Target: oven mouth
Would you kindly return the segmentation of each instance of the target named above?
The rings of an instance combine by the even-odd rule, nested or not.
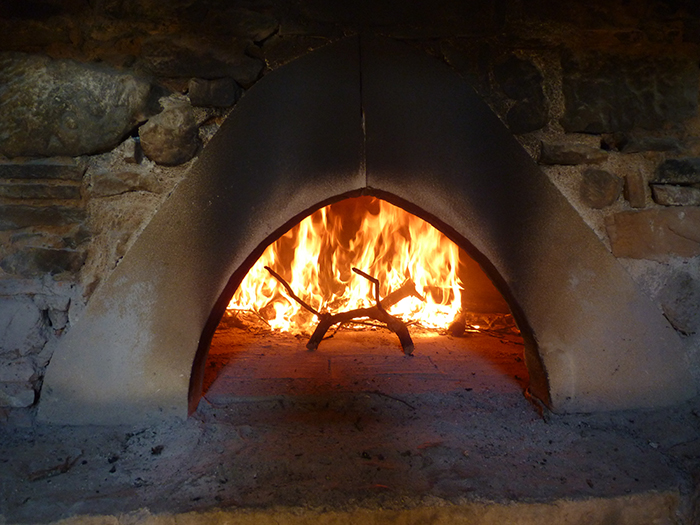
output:
[[[377,197],[365,196],[347,198],[314,211],[269,245],[242,280],[222,315],[209,347],[202,388],[204,401],[216,404],[275,396],[317,398],[343,393],[372,393],[391,396],[446,393],[457,391],[524,391],[528,385],[528,374],[523,357],[524,340],[505,299],[476,261],[438,229],[414,215]]]

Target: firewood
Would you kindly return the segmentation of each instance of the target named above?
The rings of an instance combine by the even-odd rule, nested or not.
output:
[[[375,306],[367,308],[362,308],[339,313],[334,315],[324,314],[308,342],[306,346],[311,351],[316,350],[328,329],[336,323],[344,323],[356,318],[367,317],[382,322],[392,331],[397,335],[401,344],[403,350],[406,355],[411,355],[414,349],[414,345],[407,327],[402,321],[392,316],[385,311]]]
[[[405,298],[412,295],[422,298],[415,288],[415,284],[410,280],[405,283],[398,289],[387,296],[384,301],[380,300],[379,289],[380,285],[379,280],[356,268],[351,268],[354,272],[368,279],[374,284],[375,300],[375,307],[363,308],[332,314],[319,312],[305,302],[294,293],[291,287],[282,277],[266,265],[266,270],[285,287],[291,298],[316,316],[320,320],[306,346],[311,351],[316,350],[330,327],[338,323],[345,323],[357,318],[367,317],[383,323],[398,336],[401,345],[405,355],[411,355],[414,349],[414,345],[407,327],[401,320],[389,314],[385,309]]]
[[[274,271],[268,266],[263,267],[279,282],[283,285],[291,297],[304,308],[315,315],[320,318],[322,315],[316,310],[305,302],[295,294],[288,283],[278,274]]]
[[[380,301],[383,308],[387,309],[396,304],[405,298],[412,296],[417,298],[424,302],[426,298],[419,294],[415,287],[415,283],[409,278],[403,285],[390,293]]]

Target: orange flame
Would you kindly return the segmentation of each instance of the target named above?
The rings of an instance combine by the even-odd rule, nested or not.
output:
[[[380,293],[383,298],[411,278],[424,301],[411,295],[387,310],[405,321],[414,320],[427,327],[446,327],[460,310],[462,286],[457,275],[459,248],[443,234],[425,221],[385,201],[371,197],[357,197],[324,207],[307,217],[268,247],[243,280],[228,306],[229,310],[253,310],[261,314],[274,329],[296,332],[311,332],[318,320],[287,295],[283,287],[263,268],[268,265],[286,280],[297,295],[320,312],[334,313],[374,305],[372,283],[350,271],[354,266],[377,278],[381,282]]]

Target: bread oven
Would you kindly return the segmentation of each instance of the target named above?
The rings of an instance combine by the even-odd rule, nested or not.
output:
[[[181,184],[174,191],[109,278],[93,296],[81,318],[58,343],[46,375],[38,417],[48,422],[111,424],[187,416],[200,402],[206,359],[212,335],[242,279],[269,244],[309,214],[331,203],[362,196],[378,197],[429,222],[474,258],[505,298],[522,333],[531,394],[557,412],[570,412],[660,406],[688,398],[693,392],[675,331],[496,117],[453,70],[398,43],[376,36],[346,38],[297,60],[265,77],[242,99]]]

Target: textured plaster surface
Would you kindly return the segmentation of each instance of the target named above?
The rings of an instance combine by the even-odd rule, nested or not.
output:
[[[399,45],[368,39],[363,68],[363,95],[367,124],[367,159],[368,185],[410,202],[453,229],[493,265],[503,293],[525,317],[533,335],[548,380],[553,409],[561,411],[594,410],[663,405],[693,395],[679,337],[559,191],[539,169],[485,104],[464,84],[451,80],[452,71],[426,57],[417,57]],[[417,78],[422,82],[402,83],[401,78]]]
[[[252,264],[247,258],[288,222],[324,200],[363,187],[359,170],[362,141],[359,114],[359,73],[356,42],[348,40],[335,47],[300,59],[295,65],[259,82],[239,103],[232,118],[224,124],[184,181],[180,183],[103,286],[96,291],[77,325],[61,341],[46,377],[39,417],[55,421],[115,423],[152,417],[186,416],[188,383],[199,338],[216,301],[236,268]],[[313,87],[304,80],[315,75]]]

